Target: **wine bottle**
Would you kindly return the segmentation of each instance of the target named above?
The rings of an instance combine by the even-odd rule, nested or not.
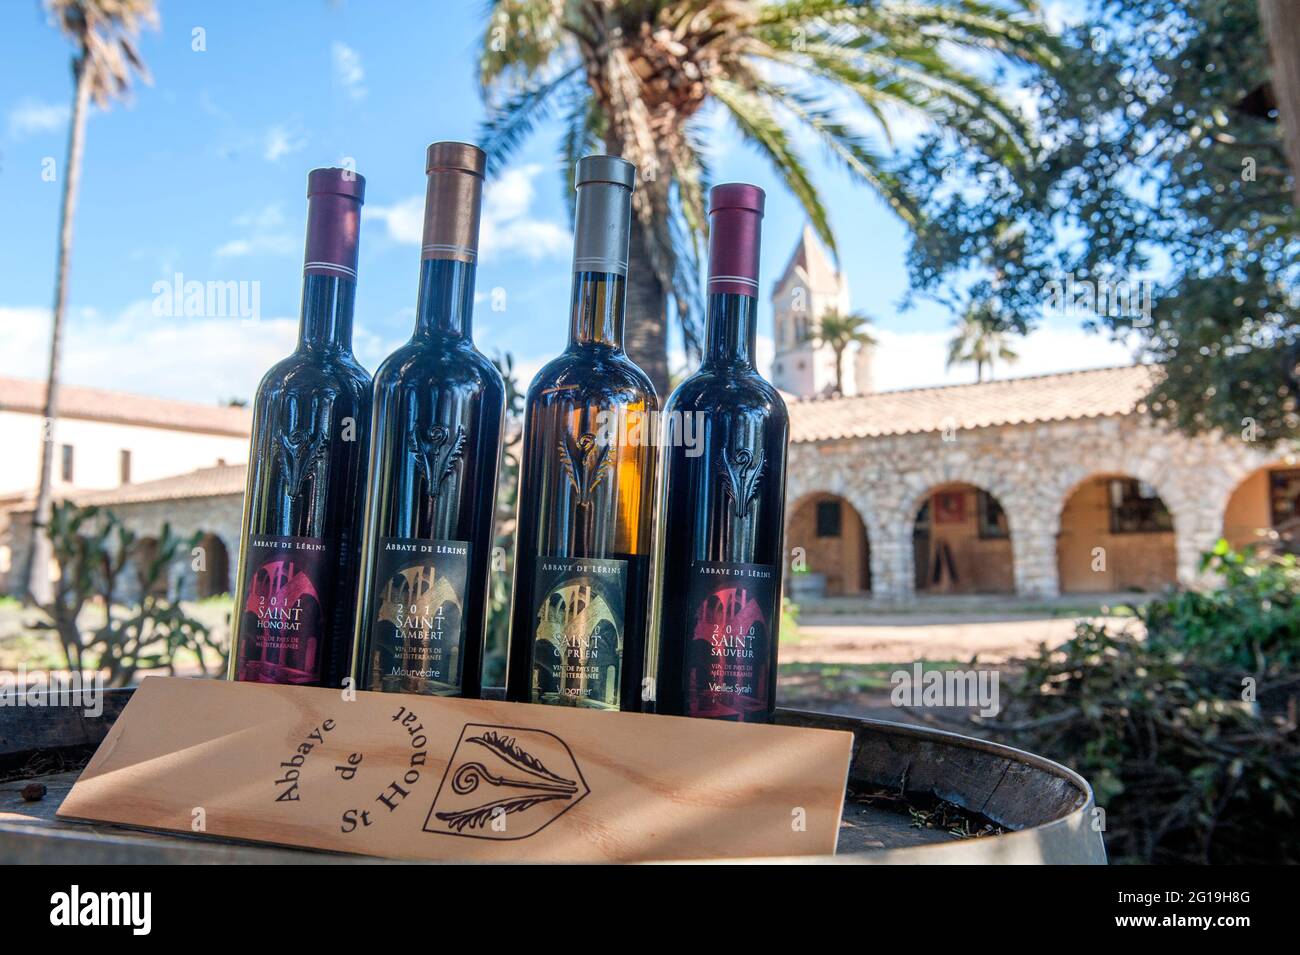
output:
[[[623,351],[624,316],[634,165],[612,156],[589,156],[578,162],[571,316],[568,347],[536,375],[526,395],[507,688],[509,700],[606,709],[640,709],[653,502],[655,392],[649,379]]]
[[[481,694],[481,663],[485,636],[497,475],[505,402],[505,385],[495,366],[476,349],[472,337],[472,316],[485,154],[473,145],[442,141],[427,148],[427,184],[416,322],[412,338],[386,359],[376,374],[364,542],[353,664],[357,687],[363,689],[478,698]]]
[[[246,488],[229,678],[244,681],[339,686],[348,673],[362,487],[367,456],[372,380],[352,354],[352,325],[357,276],[357,256],[364,178],[350,170],[330,168],[312,170],[308,177],[308,216],[299,338],[295,352],[269,369],[256,392]]]
[[[710,253],[705,351],[700,368],[677,387],[666,404],[658,508],[660,532],[648,668],[654,675],[652,710],[657,713],[756,722],[771,721],[774,708],[781,583],[788,417],[777,389],[761,378],[754,366],[760,229],[765,195],[758,187],[745,184],[717,185],[710,194]]]

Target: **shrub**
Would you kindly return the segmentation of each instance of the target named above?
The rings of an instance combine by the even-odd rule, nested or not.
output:
[[[169,569],[198,539],[180,539],[165,523],[155,549],[133,562],[132,555],[140,556],[139,539],[114,514],[96,507],[81,507],[66,501],[55,505],[49,530],[59,574],[49,602],[36,605],[45,618],[33,625],[35,629],[55,632],[69,669],[103,669],[110,686],[128,686],[139,669],[173,668],[177,650],[191,650],[205,676],[204,649],[221,651],[202,622],[189,616],[174,595],[174,582],[168,579]],[[132,568],[140,596],[139,603],[123,603],[123,580]],[[87,605],[97,605],[104,618],[100,626],[87,626]]]
[[[1206,567],[1219,572],[1223,584],[1205,592],[1179,591],[1132,610],[1134,620],[1122,628],[1081,620],[1071,641],[1024,662],[1024,680],[1015,688],[998,726],[1022,746],[1072,766],[1093,784],[1099,805],[1106,811],[1106,841],[1112,861],[1154,863],[1271,863],[1300,861],[1300,738],[1296,724],[1300,622],[1295,559],[1232,552],[1222,542],[1206,559]]]

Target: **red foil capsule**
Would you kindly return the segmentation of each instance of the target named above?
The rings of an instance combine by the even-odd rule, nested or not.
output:
[[[339,277],[356,281],[357,271],[360,213],[364,197],[365,179],[351,170],[336,168],[320,168],[310,171],[308,178],[308,217],[304,273]]]
[[[759,186],[743,183],[727,183],[714,186],[710,193],[710,262],[707,292],[711,294],[724,293],[745,295],[757,298],[760,245],[760,227],[764,209],[765,193]]]

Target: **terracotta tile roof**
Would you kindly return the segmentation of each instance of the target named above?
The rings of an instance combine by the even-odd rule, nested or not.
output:
[[[914,389],[840,398],[797,400],[789,404],[792,441],[801,442],[932,432],[948,428],[963,429],[1131,414],[1153,387],[1156,370],[1152,366],[1136,365],[993,381],[977,384]]]
[[[124,485],[110,490],[76,492],[73,497],[79,504],[108,506],[119,504],[139,503],[244,494],[245,487],[246,464],[236,464],[205,468],[170,477],[150,481]]]
[[[248,436],[251,426],[251,410],[157,398],[115,391],[64,385],[60,390],[60,416],[137,425],[166,429],[236,436]],[[46,389],[44,381],[0,377],[0,410],[20,411],[39,415],[43,413]]]

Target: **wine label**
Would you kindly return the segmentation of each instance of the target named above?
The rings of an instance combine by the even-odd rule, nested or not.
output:
[[[238,620],[236,680],[268,683],[311,684],[321,681],[327,630],[326,617],[335,562],[334,547],[321,538],[252,535],[247,542],[246,575],[241,591],[245,596]]]
[[[470,545],[464,541],[379,538],[371,607],[369,672],[367,686],[374,690],[459,696],[462,687],[461,672],[465,628],[463,620]]]
[[[770,669],[774,661],[772,650],[779,622],[776,599],[777,573],[775,567],[745,563],[695,561],[691,569],[689,598],[691,634],[686,642],[685,681],[686,715],[741,721],[767,720]]]
[[[622,667],[628,569],[626,560],[595,558],[539,557],[534,582],[536,628],[534,638],[531,689],[531,702],[617,710],[620,706],[620,680]]]

